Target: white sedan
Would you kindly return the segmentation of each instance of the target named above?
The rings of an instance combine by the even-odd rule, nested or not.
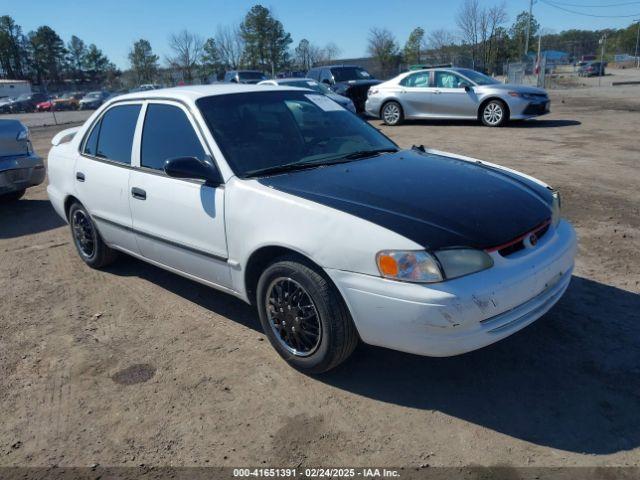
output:
[[[359,341],[423,355],[450,356],[483,347],[514,333],[540,317],[556,303],[570,283],[577,241],[571,225],[560,218],[559,194],[535,178],[489,163],[420,148],[402,150],[378,131],[325,96],[301,89],[263,86],[213,85],[148,91],[119,96],[105,103],[80,127],[63,131],[54,138],[48,161],[48,195],[57,213],[68,222],[79,256],[92,268],[104,267],[123,252],[255,304],[266,335],[280,355],[298,369],[315,374],[333,368],[348,357]]]

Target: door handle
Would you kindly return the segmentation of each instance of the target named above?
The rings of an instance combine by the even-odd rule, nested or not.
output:
[[[146,200],[146,191],[142,189],[135,187],[134,186],[131,190],[132,197],[141,200]]]
[[[76,180],[82,182],[86,181],[85,180],[85,176],[84,173],[80,172],[77,172],[76,175]]]
[[[434,94],[441,94],[442,92],[440,90],[436,90],[435,89]]]

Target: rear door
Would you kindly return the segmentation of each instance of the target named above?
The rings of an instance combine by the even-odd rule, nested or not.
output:
[[[81,151],[75,163],[75,192],[77,197],[89,212],[96,224],[101,235],[106,243],[136,253],[137,245],[132,230],[132,221],[129,203],[129,179],[131,171],[133,139],[142,104],[134,102],[116,104],[108,109],[93,125],[81,146]]]
[[[478,97],[472,89],[468,93],[464,88],[463,84],[466,80],[455,72],[444,70],[436,70],[434,73],[434,85],[432,103],[433,112],[439,117],[460,118],[466,118],[473,119],[477,118],[477,112],[479,105]]]
[[[140,252],[144,257],[175,270],[223,287],[230,287],[230,274],[227,260],[227,248],[224,218],[224,186],[210,186],[199,180],[179,179],[167,176],[163,170],[166,159],[182,157],[195,157],[204,161],[213,162],[209,154],[209,150],[197,125],[186,108],[178,103],[167,101],[150,101],[146,106],[140,139],[137,163],[139,168],[132,170],[130,200],[134,228]]]
[[[403,106],[405,117],[427,117],[432,114],[434,109],[432,104],[434,87],[433,89],[430,84],[430,72],[426,71],[422,72],[417,72],[408,76],[401,80],[399,97]]]

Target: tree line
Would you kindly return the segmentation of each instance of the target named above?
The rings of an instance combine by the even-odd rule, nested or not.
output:
[[[148,39],[139,39],[133,44],[128,55],[129,69],[122,73],[95,44],[88,44],[73,34],[66,44],[53,29],[45,25],[25,34],[20,26],[8,15],[0,16],[0,73],[5,78],[26,79],[44,87],[68,84],[104,85],[111,88],[157,82],[166,84],[207,82],[220,78],[224,71],[242,68],[256,69],[273,75],[283,71],[306,71],[314,65],[331,63],[340,56],[341,50],[334,42],[319,47],[303,37],[294,48],[292,38],[270,9],[258,4],[250,8],[241,22],[236,25],[218,26],[214,33],[206,38],[186,30],[168,36],[169,53],[163,60],[154,52]],[[606,34],[608,51],[614,53],[632,53],[635,47],[636,31],[633,24],[626,28],[594,31],[586,30],[569,30],[558,33],[544,32],[536,18],[524,11],[510,25],[505,2],[482,7],[477,0],[465,0],[456,14],[456,30],[437,29],[429,32],[416,26],[402,46],[390,30],[377,27],[370,30],[366,49],[376,66],[376,73],[383,77],[391,76],[408,65],[423,63],[457,63],[491,73],[500,73],[503,63],[522,60],[525,56],[525,45],[529,42],[529,52],[536,52],[538,35],[542,34],[542,49],[565,51],[574,58],[597,52],[599,39]],[[527,42],[527,30],[531,41]]]
[[[394,70],[408,65],[424,63],[453,63],[491,73],[501,73],[504,63],[531,59],[536,53],[540,35],[542,50],[554,50],[566,52],[570,58],[577,60],[584,55],[599,54],[600,38],[607,37],[607,59],[611,59],[614,53],[634,53],[636,44],[637,24],[630,24],[626,29],[580,30],[572,29],[556,33],[543,29],[535,16],[523,10],[510,25],[505,2],[485,6],[481,6],[478,0],[465,0],[455,16],[457,30],[438,29],[427,33],[422,27],[412,30],[403,48],[390,30],[383,28],[374,28],[369,31],[368,54],[377,61],[383,76],[393,75]],[[528,31],[530,41],[526,42]],[[528,52],[524,51],[528,42]]]

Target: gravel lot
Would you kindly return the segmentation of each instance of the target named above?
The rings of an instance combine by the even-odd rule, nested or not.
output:
[[[640,87],[568,90],[553,94],[553,113],[542,119],[493,130],[470,123],[420,122],[394,128],[378,127],[406,148],[416,143],[492,161],[535,175],[562,190],[565,215],[575,224],[581,241],[575,274],[567,294],[551,312],[530,327],[493,346],[460,357],[431,359],[361,345],[349,361],[323,377],[307,377],[288,367],[265,340],[252,309],[236,299],[127,257],[105,271],[89,270],[76,255],[67,228],[51,209],[43,186],[31,190],[18,204],[0,206],[0,429],[0,466],[19,465],[39,466],[138,465],[317,466],[370,465],[419,466],[507,465],[512,466],[640,465],[640,149],[637,130],[640,123]],[[36,150],[46,157],[51,137],[63,127],[32,128]]]

